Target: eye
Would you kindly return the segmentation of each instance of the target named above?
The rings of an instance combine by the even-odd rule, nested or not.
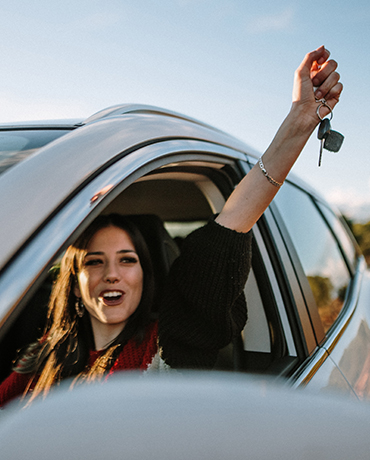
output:
[[[120,261],[121,263],[126,264],[134,264],[138,262],[138,259],[136,257],[130,256],[125,256],[120,259]]]
[[[102,259],[96,258],[92,259],[89,259],[84,262],[84,265],[87,266],[95,266],[99,265],[103,263]]]

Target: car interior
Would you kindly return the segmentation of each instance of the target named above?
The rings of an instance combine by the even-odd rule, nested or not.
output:
[[[186,162],[179,164],[171,164],[148,173],[131,184],[111,201],[108,195],[101,207],[103,213],[119,213],[130,216],[141,231],[148,245],[155,267],[157,285],[161,288],[173,260],[180,254],[182,241],[191,231],[202,225],[215,214],[219,212],[238,179],[237,169],[233,166],[214,163]],[[254,240],[253,245],[253,266],[245,290],[248,307],[248,321],[244,331],[232,344],[220,351],[216,369],[221,370],[280,374],[286,371],[287,348],[284,333],[276,306],[275,300],[258,246]],[[1,382],[9,374],[18,350],[41,336],[44,327],[48,300],[53,280],[51,271],[43,279],[36,293],[26,305],[0,345],[0,378]]]

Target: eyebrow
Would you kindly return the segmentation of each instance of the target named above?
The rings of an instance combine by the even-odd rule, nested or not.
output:
[[[117,251],[116,254],[120,254],[133,253],[137,255],[136,251],[132,249],[124,249]],[[89,256],[104,255],[104,252],[100,251],[95,251],[97,252],[88,252],[85,256],[85,257]]]

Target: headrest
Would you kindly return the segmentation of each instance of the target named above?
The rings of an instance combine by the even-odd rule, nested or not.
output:
[[[144,238],[148,247],[151,256],[156,284],[159,292],[161,292],[167,275],[173,262],[179,255],[180,251],[177,245],[165,228],[163,223],[157,215],[151,214],[141,214],[139,215],[130,215],[126,216],[137,226]]]

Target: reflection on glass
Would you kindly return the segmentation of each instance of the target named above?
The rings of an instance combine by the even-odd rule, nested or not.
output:
[[[329,329],[338,316],[344,304],[344,300],[350,277],[347,267],[344,261],[340,250],[333,235],[309,195],[287,182],[279,192],[276,198],[276,203],[291,237],[312,290],[325,331]]]
[[[355,246],[354,245],[348,232],[343,225],[343,224],[334,213],[325,206],[321,204],[319,204],[320,209],[329,223],[341,245],[348,259],[348,262],[354,267],[355,267],[358,254]]]
[[[19,162],[22,161],[43,146],[68,132],[67,130],[58,130],[46,129],[44,130],[18,130],[0,131],[0,174],[1,174]]]

